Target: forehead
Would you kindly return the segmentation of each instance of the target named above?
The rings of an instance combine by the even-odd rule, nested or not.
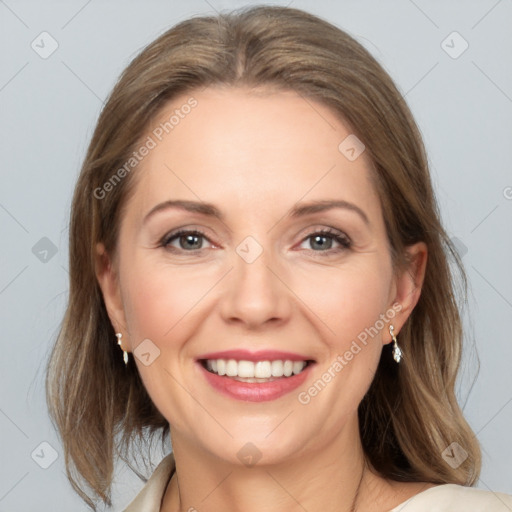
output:
[[[289,207],[301,199],[343,199],[358,202],[359,206],[368,210],[370,215],[379,213],[378,200],[371,181],[371,162],[364,151],[357,159],[349,159],[343,152],[345,141],[351,142],[354,136],[347,125],[330,109],[323,104],[304,98],[293,92],[258,91],[239,88],[213,88],[183,94],[169,102],[152,121],[142,140],[152,140],[151,149],[138,166],[133,208],[141,215],[158,202],[171,199],[200,200],[251,212],[271,209],[285,204]]]

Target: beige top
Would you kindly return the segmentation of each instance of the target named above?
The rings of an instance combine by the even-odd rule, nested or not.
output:
[[[453,484],[444,484],[433,487],[421,492],[389,511],[392,512],[512,512],[512,496],[502,493],[489,491]],[[172,452],[163,459],[139,494],[125,510],[125,512],[160,512],[161,503],[168,483],[175,469],[175,464]]]

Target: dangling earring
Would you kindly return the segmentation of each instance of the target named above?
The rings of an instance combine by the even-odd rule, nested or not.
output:
[[[394,334],[394,327],[395,326],[391,325],[389,327],[389,331],[391,336],[394,343],[393,352],[392,351],[394,360],[398,363],[400,363],[402,356],[402,351],[398,345],[396,336]]]
[[[116,337],[117,337],[118,341],[117,343],[123,352],[123,360],[126,366],[128,363],[128,352],[123,350],[122,347],[122,333],[116,333]]]

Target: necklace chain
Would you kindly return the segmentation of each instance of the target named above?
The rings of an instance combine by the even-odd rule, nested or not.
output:
[[[363,479],[365,473],[366,467],[366,462],[364,462],[362,471],[358,486],[357,487],[353,502],[351,507],[350,512],[355,512],[356,508],[357,501],[359,496],[359,493]]]

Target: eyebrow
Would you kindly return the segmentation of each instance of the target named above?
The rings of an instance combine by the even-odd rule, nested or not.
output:
[[[339,209],[346,209],[357,213],[368,226],[370,224],[369,219],[365,212],[360,208],[354,204],[344,200],[320,200],[318,201],[313,201],[300,205],[295,206],[291,211],[289,215],[292,217],[299,217],[338,208]]]
[[[338,208],[352,211],[358,214],[367,225],[370,224],[369,219],[365,212],[360,208],[354,204],[344,200],[318,200],[294,206],[288,213],[289,217],[296,218]],[[170,209],[176,209],[199,214],[219,219],[221,221],[225,220],[224,214],[215,206],[209,203],[183,200],[169,200],[158,204],[147,213],[143,220],[143,225],[154,215],[158,212]]]

